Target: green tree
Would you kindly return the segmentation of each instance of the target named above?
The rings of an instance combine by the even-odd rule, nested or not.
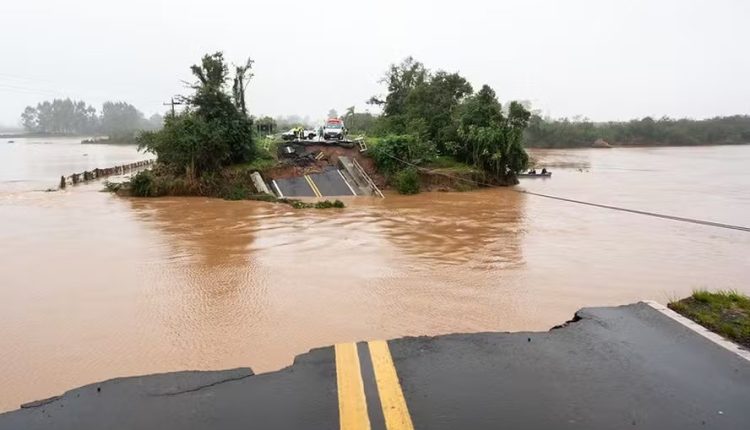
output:
[[[382,121],[389,133],[402,134],[410,133],[419,135],[421,139],[432,141],[442,153],[448,143],[457,139],[457,131],[455,121],[456,110],[464,98],[472,93],[473,89],[466,79],[458,74],[439,71],[433,74],[425,68],[423,64],[409,57],[397,65],[392,65],[382,80],[388,87],[388,93],[385,99],[371,98],[370,103],[381,105],[383,109]]]
[[[387,85],[388,95],[383,99],[375,96],[370,99],[369,103],[382,106],[383,110],[382,119],[387,122],[387,127],[389,131],[397,134],[402,134],[407,132],[406,125],[408,121],[405,117],[407,106],[407,98],[413,89],[423,84],[428,79],[429,73],[422,63],[415,60],[411,57],[408,57],[398,65],[392,64],[380,82]]]
[[[439,70],[435,75],[430,75],[428,79],[415,87],[406,97],[406,109],[405,116],[407,125],[416,121],[423,121],[426,127],[423,131],[425,138],[434,142],[439,152],[444,152],[447,146],[457,139],[457,129],[454,117],[458,108],[464,97],[471,94],[473,90],[467,80],[456,73],[447,73]]]
[[[193,179],[206,173],[215,171],[226,165],[249,162],[256,156],[253,121],[243,111],[244,96],[227,91],[228,69],[221,52],[203,56],[200,64],[191,66],[191,70],[197,81],[189,87],[194,90],[193,94],[181,98],[187,103],[187,109],[178,115],[167,115],[162,130],[142,133],[138,140],[141,147],[157,154],[159,162],[172,169]],[[250,79],[245,69],[241,80],[235,75],[233,89],[246,87],[244,79]]]
[[[465,101],[460,118],[460,125],[458,130],[459,142],[453,149],[455,155],[459,158],[490,174],[492,178],[504,180],[526,168],[528,163],[528,155],[522,145],[523,131],[528,125],[531,114],[520,103],[514,102],[510,103],[507,114],[503,113],[501,105],[497,99],[494,90],[485,84],[478,93]]]
[[[491,88],[485,85],[474,96],[471,84],[459,74],[440,71],[433,73],[409,56],[400,64],[391,66],[382,81],[388,85],[388,95],[384,98],[373,97],[370,102],[383,106],[383,115],[378,121],[379,127],[386,136],[374,149],[376,163],[388,171],[404,168],[404,164],[393,164],[393,160],[400,159],[414,165],[429,160],[437,154],[450,155],[487,173],[491,179],[501,183],[512,182],[515,174],[528,166],[528,156],[523,147],[524,131],[530,122],[531,114],[520,102],[510,102],[505,111]]]

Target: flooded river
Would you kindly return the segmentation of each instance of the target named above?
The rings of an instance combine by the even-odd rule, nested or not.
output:
[[[349,199],[345,210],[295,210],[285,205],[192,198],[127,199],[100,192],[101,182],[52,193],[39,191],[57,185],[60,175],[144,159],[132,146],[80,145],[73,140],[17,140],[12,144],[0,141],[0,411],[14,409],[22,402],[48,397],[86,383],[121,376],[189,369],[218,369],[245,366],[264,372],[290,364],[295,354],[336,342],[458,332],[544,330],[570,319],[580,307],[623,304],[643,299],[667,300],[686,295],[694,288],[731,288],[750,293],[750,233],[696,225],[568,203],[502,189],[460,193],[428,193],[407,197],[389,194],[385,200]],[[533,156],[554,172],[553,179],[525,179],[516,189],[703,220],[750,226],[750,146],[728,147],[536,151]]]

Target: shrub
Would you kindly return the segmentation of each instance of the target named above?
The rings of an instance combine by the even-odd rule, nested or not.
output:
[[[244,200],[248,198],[250,194],[249,190],[243,185],[239,184],[235,184],[229,188],[229,189],[222,197],[227,200]]]
[[[343,202],[337,199],[338,200],[336,200],[332,202],[328,200],[322,201],[315,203],[315,208],[319,209],[336,208],[344,208],[345,206]]]
[[[389,135],[380,139],[371,151],[374,160],[380,171],[387,173],[393,173],[405,168],[412,164],[417,165],[430,161],[437,155],[434,146],[421,140],[413,135]]]
[[[151,171],[145,170],[137,173],[130,181],[130,190],[132,195],[139,197],[153,197],[158,195],[158,189],[155,178]]]
[[[411,167],[406,169],[402,170],[395,174],[394,179],[396,188],[400,194],[416,194],[420,192],[420,186],[419,175],[416,168]]]
[[[344,208],[345,204],[341,200],[336,200],[332,202],[328,200],[318,202],[314,203],[309,203],[296,199],[281,198],[274,201],[281,203],[284,203],[289,205],[296,209],[306,209],[315,208],[319,209],[338,208]]]

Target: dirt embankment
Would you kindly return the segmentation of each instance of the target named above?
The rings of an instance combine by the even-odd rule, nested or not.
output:
[[[306,174],[319,172],[333,166],[334,167],[338,166],[338,158],[341,156],[346,156],[357,160],[365,171],[372,179],[379,188],[385,186],[385,178],[376,168],[372,159],[365,154],[360,152],[358,148],[345,148],[337,146],[321,145],[306,145],[303,147],[300,145],[297,149],[302,148],[301,152],[298,157],[281,159],[278,165],[263,171],[263,176],[272,179],[281,179],[299,176]]]

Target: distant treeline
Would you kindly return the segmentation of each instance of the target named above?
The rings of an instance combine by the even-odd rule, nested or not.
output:
[[[67,98],[41,102],[34,106],[27,106],[21,116],[23,126],[28,132],[35,133],[72,135],[79,134],[100,134],[109,136],[112,141],[133,141],[138,130],[154,130],[162,127],[163,119],[161,115],[155,114],[148,119],[135,107],[125,102],[104,102],[100,113],[93,107],[82,101],[77,101]]]
[[[534,115],[524,133],[524,142],[526,147],[549,148],[588,147],[600,138],[612,145],[635,146],[641,145],[654,146],[660,145],[677,146],[731,144],[750,144],[750,116],[740,115],[699,120],[663,118],[657,120],[647,117],[626,122],[616,122],[596,123],[586,120],[552,120]]]

